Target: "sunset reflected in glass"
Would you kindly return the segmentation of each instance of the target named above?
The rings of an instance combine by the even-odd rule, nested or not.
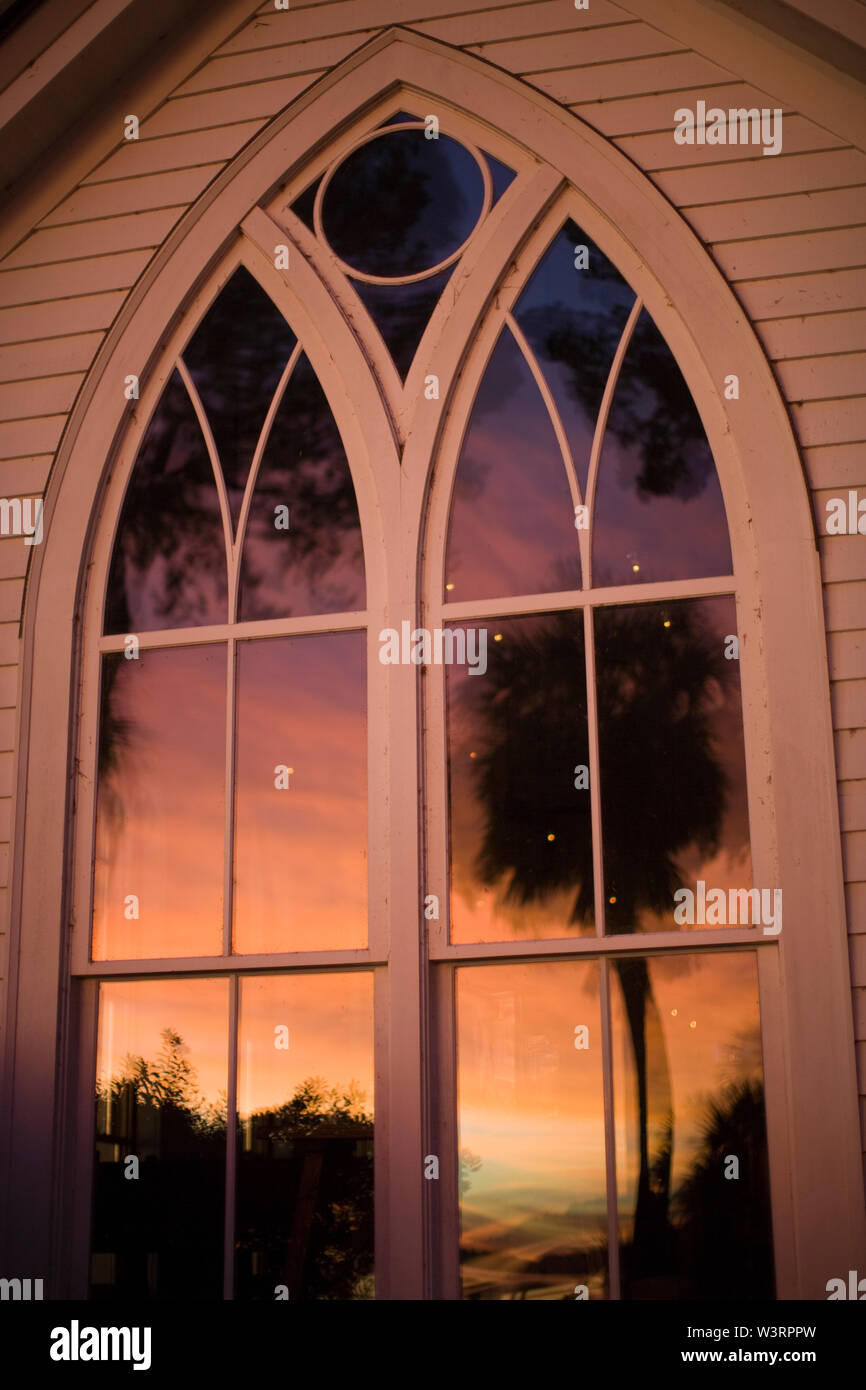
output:
[[[281,1286],[291,1301],[371,1299],[374,1295],[373,1262],[373,975],[367,971],[295,976],[250,977],[242,980],[238,1056],[238,1184],[235,1249],[236,1297],[272,1301]]]
[[[591,822],[583,622],[581,612],[488,621],[487,670],[483,674],[455,664],[446,667],[450,813],[451,886],[450,917],[452,941],[522,940],[592,932],[594,920]]]
[[[734,598],[722,596],[708,599],[603,608],[594,614],[599,717],[600,768],[607,933],[676,930],[674,893],[684,886],[694,892],[697,879],[718,889],[749,889],[752,885],[745,756],[738,660],[726,657],[729,636],[738,633]]]
[[[722,954],[618,959],[611,970],[617,1168],[623,1297],[628,1299],[773,1298],[773,1268],[757,964],[754,952]]]
[[[571,495],[559,445],[539,388],[510,330],[504,329],[492,354],[471,412],[455,479],[445,565],[446,598],[455,601],[571,589],[580,587],[580,562]]]
[[[229,981],[210,979],[163,980],[102,983],[99,988],[94,1189],[91,1267],[91,1298],[214,1300],[222,1295]]]
[[[575,1299],[575,1286],[586,1286],[590,1299],[607,1297],[606,1189],[600,1018],[596,961],[458,968],[456,973],[461,1284],[463,1299]]]
[[[248,953],[365,946],[367,938],[366,693],[366,638],[361,632],[298,636],[238,644],[234,934],[234,952]]]
[[[104,657],[99,748],[92,948],[93,959],[195,956],[221,953],[222,936],[224,831],[226,650],[221,645],[142,651],[134,661],[114,652]]]

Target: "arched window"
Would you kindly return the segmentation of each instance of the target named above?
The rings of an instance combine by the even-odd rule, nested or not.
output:
[[[736,600],[725,506],[702,421],[670,349],[624,278],[569,214],[574,199],[566,191],[511,270],[508,288],[486,314],[463,381],[465,409],[454,412],[433,494],[427,600],[430,625],[445,624],[475,658],[445,666],[444,681],[430,684],[430,816],[449,827],[431,871],[450,887],[449,911],[434,935],[446,1052],[453,1047],[461,1296],[479,1298],[700,1298],[720,1296],[735,1280],[744,1297],[772,1297],[773,1277],[757,951],[776,929],[760,912],[781,898],[756,890],[752,872]],[[452,1241],[444,1278],[458,1288]]]
[[[439,1041],[456,1056],[456,1096],[426,1061],[426,1084],[443,1098],[432,1127],[457,1122],[457,1147],[425,1155],[425,1181],[457,1181],[463,1297],[707,1297],[742,1274],[755,1297],[773,1293],[756,947],[698,927],[743,926],[759,938],[761,893],[753,893],[732,562],[722,493],[701,420],[671,352],[623,275],[571,217],[571,194],[562,192],[478,323],[433,463],[422,626],[368,624],[363,543],[350,459],[304,344],[244,264],[233,268],[184,342],[140,441],[127,485],[107,576],[101,656],[90,963],[125,970],[99,982],[92,1295],[176,1295],[196,1251],[203,1293],[264,1298],[369,1297],[374,1287],[374,969],[387,970],[368,946],[367,713],[398,665],[427,676],[427,823],[448,854],[423,853],[423,913],[394,928],[430,944],[431,986],[454,1010]],[[425,332],[473,239],[516,175],[487,151],[401,111],[342,152],[287,208],[330,259],[331,288],[354,308],[355,333],[391,371],[395,396],[416,363],[431,410],[444,395]],[[383,852],[371,848],[369,895],[375,913],[383,894]],[[439,1217],[454,1256],[456,1206]],[[300,249],[290,238],[274,251],[287,270]],[[678,910],[678,890],[699,899],[697,917]]]
[[[171,1297],[184,1292],[194,1248],[197,1291],[206,1298],[709,1298],[795,1296],[839,1272],[857,1126],[840,1104],[822,1113],[822,1068],[848,1064],[846,1035],[826,1005],[845,953],[832,932],[808,935],[819,904],[835,904],[824,828],[805,832],[780,709],[799,625],[818,650],[802,568],[785,581],[764,561],[783,544],[799,555],[797,497],[774,496],[788,426],[752,339],[688,233],[606,143],[478,63],[473,66],[474,116],[465,113],[465,65],[428,41],[391,36],[291,116],[285,112],[207,195],[206,205],[160,254],[81,398],[47,505],[48,540],[30,617],[32,699],[17,1089],[50,1156],[57,1076],[64,1292]],[[70,688],[49,675],[67,657],[76,677],[74,816],[65,816],[43,767],[63,754]],[[720,353],[733,342],[766,409],[755,441],[724,399]],[[57,950],[69,985],[61,991],[59,1038],[37,1046],[40,1015],[59,1009],[35,958]],[[49,652],[84,555],[79,643]],[[98,515],[74,487],[94,457],[107,459]],[[718,326],[718,342],[697,353],[695,322]],[[140,375],[140,399],[112,402],[128,374]],[[819,739],[803,783],[820,799]],[[812,1182],[831,1149],[839,1180]]]

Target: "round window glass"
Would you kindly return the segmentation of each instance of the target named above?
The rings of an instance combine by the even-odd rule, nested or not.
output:
[[[353,271],[362,276],[392,279],[425,275],[455,257],[480,220],[487,203],[485,180],[478,158],[459,142],[445,135],[427,139],[423,125],[412,129],[384,130],[351,152],[324,183],[321,200],[321,228],[334,253]]]

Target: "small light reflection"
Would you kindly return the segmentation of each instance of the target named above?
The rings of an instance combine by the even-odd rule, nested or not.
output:
[[[452,591],[454,588],[454,583],[446,583],[445,587],[446,591]]]
[[[551,842],[555,840],[555,834],[551,833],[547,836],[548,841]]]

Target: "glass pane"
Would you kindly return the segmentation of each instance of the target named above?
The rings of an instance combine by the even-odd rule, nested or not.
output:
[[[224,834],[226,653],[223,645],[142,652],[136,661],[114,653],[104,656],[99,744],[92,955],[95,960],[221,954],[222,944]]]
[[[589,462],[596,421],[613,359],[636,295],[612,264],[576,224],[569,219],[547,250],[520,296],[514,314],[543,371],[565,428],[582,493],[586,497]],[[578,269],[583,260],[579,248],[586,247],[586,265]]]
[[[455,140],[441,133],[438,139],[426,139],[424,129],[387,131],[353,151],[338,168],[324,193],[322,222],[324,233],[334,252],[352,268],[366,274],[396,278],[432,269],[458,249],[473,231],[483,205],[483,178],[474,156]]]
[[[451,938],[454,942],[524,940],[594,932],[592,849],[583,618],[579,612],[536,617],[496,619],[465,643],[467,651],[477,652],[486,631],[486,670],[453,664],[446,666],[446,693],[450,806]],[[471,632],[465,625],[452,625],[452,630]]]
[[[362,539],[353,482],[339,432],[324,394],[305,355],[297,362],[274,419],[254,490],[244,543],[239,596],[239,620],[244,621],[363,609],[366,603]]]
[[[427,279],[403,285],[379,285],[356,281],[355,287],[379,330],[401,377],[405,379],[424,331],[445,287],[454,271],[452,266]]]
[[[409,113],[404,110],[400,110],[386,120],[380,123],[383,127],[391,125],[406,124],[404,123],[416,122],[423,119],[423,117]]]
[[[235,1295],[240,1299],[307,1301],[372,1299],[374,1295],[373,1158],[374,1108],[372,973],[344,973],[247,978],[241,982],[238,1103],[239,1121]]]
[[[491,357],[472,410],[456,473],[446,554],[446,599],[460,600],[568,590],[580,587],[580,565],[574,507],[559,446],[541,394],[511,333],[504,330]]]
[[[225,543],[216,485],[201,430],[181,378],[175,371],[169,380],[144,437],[129,481],[116,538],[106,597],[105,631],[109,633],[139,632],[227,621]]]
[[[367,943],[366,698],[365,633],[353,632],[276,639],[239,644],[238,655],[234,950],[243,953],[364,947]]]
[[[245,486],[255,447],[278,382],[296,343],[296,337],[261,286],[243,266],[238,268],[218,295],[182,354],[203,404],[215,441],[226,485],[233,524],[237,526]]]
[[[513,181],[516,176],[515,171],[485,151],[483,152],[490,171],[492,184],[492,203],[495,204]]]
[[[457,971],[458,1132],[462,1297],[472,1299],[563,1299],[607,1297],[607,1218],[601,1036],[597,962],[460,967]]]
[[[644,310],[635,328],[615,391],[602,449],[592,530],[594,586],[682,579],[731,573],[732,563],[725,509],[714,462],[697,409],[671,351]]]
[[[90,1296],[99,1299],[218,1299],[222,1298],[228,1033],[228,981],[211,979],[102,983],[99,988],[99,1007],[94,1190]]]
[[[737,630],[734,598],[725,597],[599,609],[594,614],[599,717],[600,763],[607,933],[670,930],[689,924],[673,895],[683,888],[697,894],[697,881],[727,893],[752,886],[744,742],[738,660],[725,658]]]
[[[314,208],[319,186],[324,176],[320,175],[317,179],[302,192],[291,205],[291,210],[307,227],[311,231],[315,232],[314,217]]]
[[[612,1016],[622,1290],[624,1299],[773,1299],[773,1261],[756,954],[748,953],[620,959],[613,963]]]

